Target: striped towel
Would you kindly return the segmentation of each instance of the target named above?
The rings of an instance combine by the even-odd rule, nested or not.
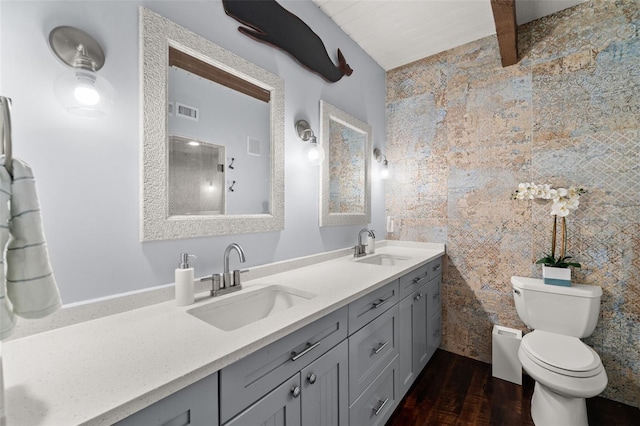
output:
[[[0,247],[3,253],[0,275],[0,339],[9,336],[15,325],[15,315],[32,319],[45,317],[59,309],[62,304],[50,263],[43,230],[33,173],[27,164],[17,159],[13,159],[13,181],[4,167],[4,157],[0,157]]]

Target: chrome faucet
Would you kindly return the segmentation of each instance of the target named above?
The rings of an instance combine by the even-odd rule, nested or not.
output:
[[[224,255],[224,267],[223,284],[224,288],[229,288],[237,285],[241,288],[240,277],[240,270],[234,270],[232,274],[229,269],[229,256],[232,250],[237,251],[241,263],[244,263],[246,260],[244,251],[239,244],[235,243],[231,243],[225,250]]]
[[[364,228],[359,232],[358,237],[357,244],[354,248],[354,257],[361,257],[366,255],[366,252],[367,244],[363,244],[362,239],[362,237],[364,233],[368,233],[368,236],[375,238],[375,236],[374,231],[366,228]]]
[[[234,249],[238,254],[241,263],[245,263],[246,259],[244,251],[240,245],[236,243],[231,243],[225,250],[223,259],[224,265],[224,271],[222,274],[218,273],[200,279],[200,281],[212,281],[212,287],[210,293],[212,297],[214,297],[240,290],[242,288],[241,281],[241,272],[246,272],[249,270],[239,270],[237,269],[232,272],[230,271],[229,262],[229,255]]]

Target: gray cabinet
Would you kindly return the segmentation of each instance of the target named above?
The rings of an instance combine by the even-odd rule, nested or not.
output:
[[[399,285],[400,299],[403,299],[417,290],[442,272],[442,258],[440,257],[406,274],[399,279]]]
[[[349,337],[349,402],[355,401],[358,397],[371,383],[398,353],[398,308],[397,304]]]
[[[427,316],[428,314],[427,352],[427,361],[433,355],[440,345],[442,337],[442,322],[441,299],[441,291],[442,281],[441,276],[439,276],[428,283],[427,288],[428,309]]]
[[[396,305],[399,300],[399,293],[398,280],[395,280],[353,302],[349,306],[348,331],[350,335],[357,331],[387,310]]]
[[[301,416],[303,426],[348,426],[348,345],[346,339],[344,341],[312,363],[301,371],[302,387],[301,403],[302,411]]]
[[[215,373],[175,393],[116,423],[117,426],[187,426],[213,426],[218,425],[218,374]]]
[[[265,425],[275,426],[279,425],[340,426],[348,426],[347,366],[348,362],[348,347],[346,340],[318,358],[310,364],[226,423],[225,426]]]
[[[347,337],[347,307],[344,307],[290,334],[223,369],[220,373],[220,422],[224,424],[247,407],[268,393],[281,383],[291,377]]]
[[[393,412],[403,395],[399,390],[399,381],[397,372],[398,364],[398,359],[396,356],[382,371],[365,391],[360,396],[350,408],[349,421],[351,426],[373,426],[384,425]]]
[[[442,260],[439,258],[432,261],[423,267],[400,278],[401,296],[403,293],[403,289],[414,288],[414,292],[403,298],[399,303],[399,369],[400,385],[402,394],[406,393],[414,381],[425,366],[440,344],[442,327],[440,291],[442,282],[441,269]],[[417,288],[411,286],[422,282],[421,287]]]
[[[399,364],[400,390],[404,395],[428,361],[428,336],[429,330],[427,325],[428,299],[427,289],[428,285],[426,284],[399,302]]]
[[[301,425],[300,409],[300,378],[298,373],[277,387],[261,399],[252,405],[226,424],[228,426],[292,426]]]

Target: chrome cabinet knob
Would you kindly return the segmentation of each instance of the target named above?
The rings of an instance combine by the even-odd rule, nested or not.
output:
[[[308,377],[307,375],[307,379],[309,383],[310,384],[314,384],[316,382],[317,378],[317,376],[313,373],[309,373]]]
[[[298,398],[299,397],[301,392],[301,388],[298,386],[296,386],[291,389],[291,393],[294,398]]]

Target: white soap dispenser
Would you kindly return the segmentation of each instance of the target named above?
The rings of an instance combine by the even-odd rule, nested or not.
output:
[[[189,305],[194,303],[194,271],[189,262],[189,257],[197,257],[186,253],[181,253],[179,266],[175,271],[175,297],[176,305],[181,306]]]
[[[369,254],[374,254],[375,252],[375,235],[372,229],[371,231],[367,237],[367,242],[366,253]]]

